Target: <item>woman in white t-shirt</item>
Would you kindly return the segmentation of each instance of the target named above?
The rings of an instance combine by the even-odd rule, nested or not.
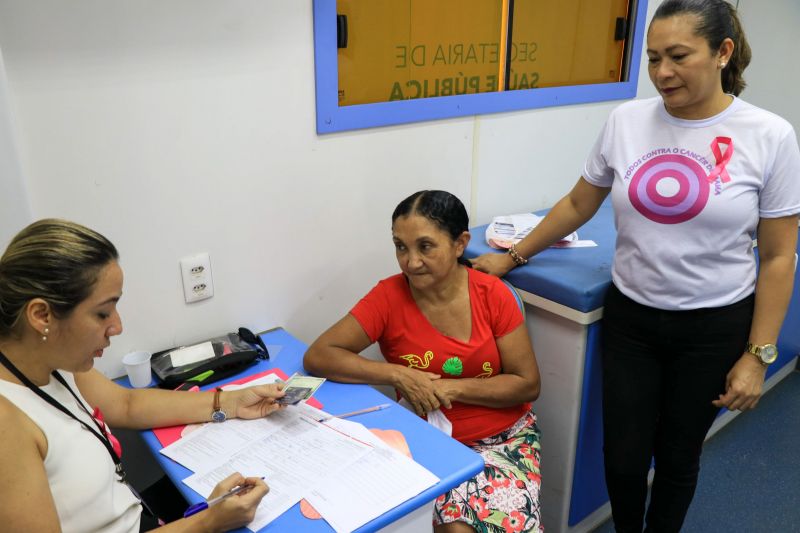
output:
[[[476,269],[501,276],[588,221],[610,192],[618,234],[611,283],[604,306],[603,371],[604,450],[606,477],[616,531],[640,533],[645,522],[647,531],[679,531],[696,487],[702,443],[720,407],[741,411],[757,406],[767,367],[777,356],[776,342],[792,291],[800,205],[800,152],[793,127],[785,120],[736,98],[745,85],[741,75],[750,61],[750,51],[734,7],[722,0],[667,0],[658,7],[647,33],[649,76],[661,96],[628,102],[613,110],[586,163],[584,173],[570,193],[557,203],[537,229],[506,254],[487,254],[472,261]],[[646,518],[647,474],[654,457],[655,477]],[[758,270],[752,244],[753,236],[758,238]]]
[[[110,345],[110,338],[123,332],[116,306],[122,294],[123,278],[116,249],[105,237],[83,226],[62,220],[44,219],[30,225],[15,236],[0,259],[0,479],[0,527],[3,531],[136,533],[157,522],[143,512],[142,504],[127,484],[119,457],[121,450],[102,419],[115,427],[140,429],[222,419],[226,417],[261,418],[280,408],[274,401],[285,394],[276,385],[264,385],[240,390],[186,393],[154,389],[131,390],[114,384],[93,368],[93,362]],[[259,477],[246,478],[237,472],[219,483],[210,496],[215,497],[241,485],[246,489],[205,510],[163,526],[165,532],[193,532],[226,531],[249,523],[268,488]]]

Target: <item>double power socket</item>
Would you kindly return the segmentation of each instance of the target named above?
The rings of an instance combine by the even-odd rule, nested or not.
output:
[[[208,253],[200,253],[195,255],[182,258],[180,262],[183,286],[184,296],[186,303],[190,303],[210,298],[214,295],[210,258]]]

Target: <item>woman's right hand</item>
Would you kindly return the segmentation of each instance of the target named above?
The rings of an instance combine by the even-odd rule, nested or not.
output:
[[[421,416],[440,407],[440,402],[435,392],[433,381],[440,379],[439,375],[399,365],[392,365],[397,367],[393,381],[393,385],[400,393],[411,405],[414,411]]]
[[[224,532],[244,526],[253,520],[258,506],[265,495],[269,492],[269,488],[261,478],[255,477],[246,478],[239,473],[235,473],[222,480],[214,489],[208,499],[220,496],[228,492],[236,486],[246,485],[250,487],[224,500],[196,516],[205,515],[203,519],[208,521],[212,531]]]
[[[474,269],[483,272],[499,277],[502,277],[512,270],[516,266],[513,260],[509,254],[493,253],[487,253],[470,260]]]

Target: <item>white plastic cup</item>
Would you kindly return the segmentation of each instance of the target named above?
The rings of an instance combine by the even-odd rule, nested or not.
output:
[[[122,361],[125,368],[132,387],[137,388],[141,388],[149,386],[151,382],[151,369],[150,365],[151,353],[146,351],[136,351],[127,354],[123,357]]]

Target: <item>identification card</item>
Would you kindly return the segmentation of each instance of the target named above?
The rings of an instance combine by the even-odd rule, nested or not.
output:
[[[324,383],[325,379],[316,377],[294,374],[288,380],[283,390],[286,395],[276,400],[279,405],[294,405],[302,401],[309,399],[320,386]]]

